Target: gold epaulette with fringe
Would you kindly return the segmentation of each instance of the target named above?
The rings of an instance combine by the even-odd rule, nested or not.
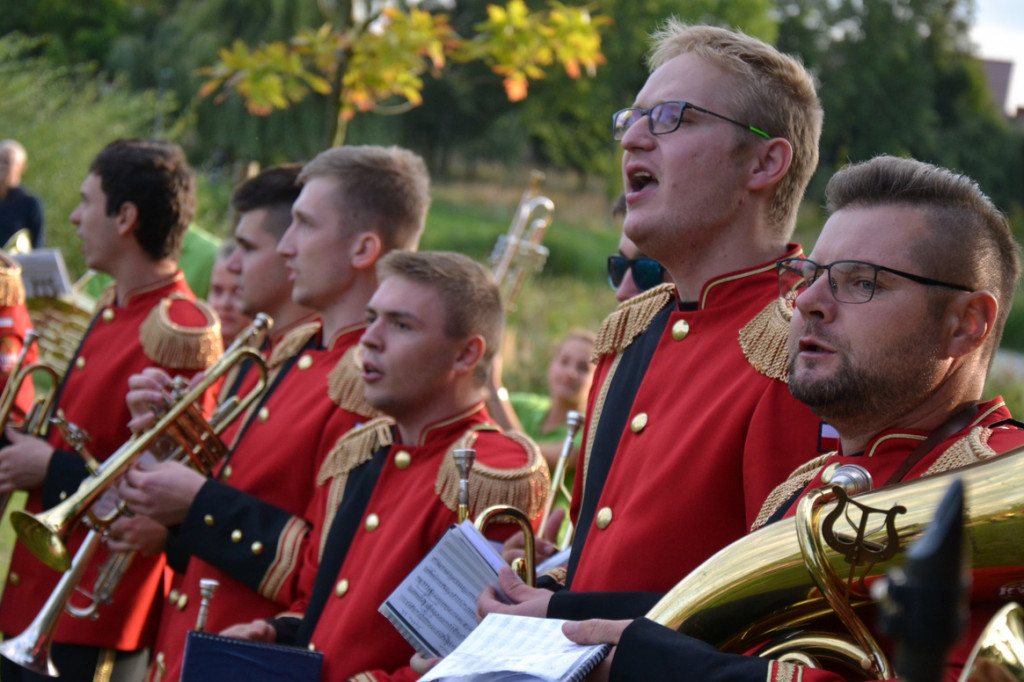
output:
[[[267,364],[268,369],[274,369],[299,352],[313,336],[320,331],[321,325],[320,321],[313,321],[295,327],[287,332],[274,346]]]
[[[510,469],[502,469],[490,467],[477,461],[473,466],[469,482],[470,510],[472,516],[493,505],[510,505],[524,512],[528,518],[533,519],[541,513],[550,492],[550,485],[548,468],[537,445],[522,433],[513,431],[501,434],[517,444],[527,453],[528,461],[524,466]],[[455,449],[472,448],[481,431],[501,431],[494,424],[481,424],[471,428],[453,444],[446,454],[438,472],[435,491],[444,504],[453,511],[457,510],[458,504],[459,474],[454,459]]]
[[[674,297],[674,284],[662,284],[625,301],[604,320],[596,336],[592,360],[606,354],[620,352],[631,344],[633,340],[649,326],[657,314]]]
[[[760,312],[740,331],[739,342],[742,350],[750,365],[761,374],[788,383],[789,373],[788,342],[789,327],[792,316],[792,311],[782,298],[777,298],[769,304]]]
[[[223,349],[219,319],[211,307],[202,300],[191,301],[176,294],[162,299],[151,311],[139,329],[139,337],[143,350],[152,361],[167,368],[185,370],[199,370],[207,368],[223,354]],[[171,307],[182,301],[192,305],[203,317],[205,321],[202,325],[184,325],[172,319]]]
[[[327,512],[320,541],[319,556],[322,557],[328,534],[326,530],[330,527],[337,510],[341,503],[349,473],[362,464],[370,460],[374,452],[381,447],[391,445],[394,441],[393,432],[394,420],[389,417],[382,416],[355,427],[340,437],[324,460],[317,475],[317,485],[321,486],[330,480],[330,488],[328,492]]]
[[[780,484],[769,494],[751,527],[752,532],[763,526],[782,504],[791,499],[793,495],[807,486],[815,477],[827,461],[836,452],[831,452],[819,456],[804,463],[791,473],[787,479]]]
[[[22,277],[22,269],[19,263],[5,252],[0,249],[0,306],[14,306],[24,304],[26,295]]]
[[[380,413],[366,401],[364,395],[364,383],[362,379],[362,367],[360,358],[359,345],[357,344],[348,349],[328,375],[328,395],[333,402],[346,411],[368,417],[375,417]]]
[[[932,465],[923,473],[922,477],[930,476],[976,463],[999,454],[987,444],[993,430],[983,426],[976,426],[964,436],[956,441],[940,455]]]

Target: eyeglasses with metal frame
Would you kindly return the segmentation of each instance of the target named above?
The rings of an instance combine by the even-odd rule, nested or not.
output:
[[[754,126],[742,123],[733,119],[684,101],[668,101],[659,103],[648,109],[632,107],[623,109],[613,114],[613,139],[617,141],[621,140],[629,128],[641,118],[647,116],[649,132],[654,135],[662,135],[671,133],[677,130],[681,125],[685,110],[691,109],[726,121],[767,139],[771,139],[770,135],[764,131]]]
[[[877,289],[878,272],[885,272],[928,286],[939,286],[972,293],[974,289],[964,286],[950,283],[863,261],[851,260],[840,260],[822,265],[805,258],[789,258],[777,261],[777,269],[780,296],[788,302],[794,303],[797,296],[817,281],[823,272],[827,272],[831,292],[835,300],[842,303],[859,304],[870,302]]]
[[[664,279],[665,268],[658,261],[645,257],[634,259],[629,259],[621,255],[610,255],[607,260],[609,283],[613,289],[618,289],[621,285],[627,270],[632,272],[634,284],[642,292],[663,283]]]

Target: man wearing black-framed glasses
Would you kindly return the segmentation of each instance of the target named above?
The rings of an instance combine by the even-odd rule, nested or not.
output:
[[[664,267],[674,285],[657,286],[623,304],[605,321],[595,351],[599,358],[588,413],[580,471],[573,497],[576,531],[562,592],[516,591],[514,606],[481,597],[481,609],[574,619],[600,614],[605,602],[582,592],[622,590],[665,591],[684,573],[745,532],[761,499],[797,465],[817,452],[821,421],[790,396],[785,383],[785,323],[777,323],[775,261],[803,255],[798,245],[789,243],[799,202],[816,164],[822,114],[812,79],[799,63],[758,40],[725,29],[668,22],[656,33],[649,61],[654,70],[630,107],[613,115],[612,137],[620,142],[627,211],[622,231],[641,251]]]
[[[797,500],[818,487],[837,465],[859,465],[871,478],[872,490],[980,462],[1024,444],[1024,430],[1012,419],[1001,397],[981,402],[987,370],[999,341],[1020,274],[1019,250],[1004,216],[968,177],[910,159],[880,157],[841,170],[830,182],[827,194],[830,214],[810,259],[782,259],[777,266],[783,306],[793,311],[789,335],[790,391],[838,430],[840,450],[802,466],[766,500],[753,528],[793,515]],[[567,634],[576,642],[618,644],[612,656],[592,678],[612,681],[700,679],[704,682],[796,682],[841,682],[851,670],[821,659],[820,670],[754,656],[718,652],[711,646],[642,618],[634,621],[591,621],[573,626]],[[944,679],[955,679],[965,664],[976,638],[1001,605],[995,592],[986,601],[972,603],[966,637],[952,651]],[[920,623],[914,632],[921,647],[930,646],[935,670],[941,674],[947,623]],[[911,679],[888,640],[880,640],[880,653],[894,664],[896,677]],[[766,585],[772,581],[770,571],[753,560],[748,570]],[[875,618],[864,618],[871,639],[877,637]],[[710,576],[716,569],[709,561],[698,572]],[[755,535],[740,542],[753,547],[759,544]],[[933,621],[941,611],[919,610]]]

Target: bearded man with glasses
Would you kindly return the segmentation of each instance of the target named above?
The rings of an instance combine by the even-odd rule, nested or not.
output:
[[[530,589],[507,578],[502,586],[515,604],[503,604],[485,592],[478,603],[479,609],[572,619],[611,615],[601,590],[665,592],[684,574],[749,530],[765,496],[799,463],[818,453],[822,422],[790,395],[786,385],[786,311],[779,299],[774,264],[781,258],[803,256],[799,245],[789,243],[801,197],[815,167],[823,115],[812,78],[796,60],[749,36],[716,27],[684,25],[671,19],[656,33],[649,61],[654,70],[631,106],[613,115],[613,137],[623,146],[622,169],[627,208],[623,231],[647,256],[661,264],[673,283],[657,286],[623,303],[604,323],[595,348],[598,361],[587,417],[572,512],[577,528],[566,570],[541,582],[554,589],[552,577],[564,577],[565,590]]]

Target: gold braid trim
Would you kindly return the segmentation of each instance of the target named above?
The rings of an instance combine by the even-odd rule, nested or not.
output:
[[[355,345],[346,351],[342,357],[328,375],[328,395],[333,402],[346,411],[368,417],[377,417],[380,413],[365,400],[364,393],[364,383],[361,377],[362,366],[359,346]]]
[[[559,566],[547,571],[544,575],[554,580],[559,584],[563,586],[566,584],[568,566]]]
[[[756,315],[740,332],[739,341],[744,354],[751,366],[760,373],[773,379],[789,382],[788,334],[792,311],[782,298],[777,298]]]
[[[777,509],[797,492],[805,487],[817,474],[828,459],[835,453],[831,452],[819,456],[801,465],[795,470],[769,494],[751,527],[751,531],[761,528]]]
[[[320,540],[319,557],[322,558],[328,534],[325,530],[330,528],[337,510],[341,504],[348,475],[355,468],[371,459],[374,452],[379,448],[393,444],[393,433],[392,428],[395,422],[391,418],[382,416],[355,427],[340,437],[325,458],[317,475],[317,485],[321,486],[330,481],[328,496],[327,510]]]
[[[109,282],[103,289],[97,299],[95,310],[98,311],[102,311],[105,307],[113,305],[116,303],[116,282]]]
[[[803,667],[786,661],[771,661],[768,671],[767,682],[800,682],[803,678]]]
[[[22,269],[19,263],[6,253],[0,250],[0,306],[12,306],[24,304],[26,295],[22,277]]]
[[[548,468],[536,444],[522,433],[513,431],[500,434],[523,448],[528,458],[527,464],[521,467],[509,469],[501,469],[475,463],[469,478],[470,514],[475,517],[478,512],[494,505],[508,505],[518,508],[531,520],[539,515],[550,493]],[[450,447],[439,467],[435,490],[445,506],[455,512],[458,505],[459,474],[454,459],[454,450],[473,447],[480,430],[499,431],[493,424],[483,424],[472,427]]]
[[[275,346],[267,363],[268,369],[276,368],[300,351],[310,339],[319,331],[321,326],[319,320],[300,325],[288,331],[285,335]]]
[[[274,560],[269,568],[257,590],[260,595],[272,600],[277,600],[278,594],[284,583],[284,579],[293,572],[299,562],[302,540],[307,534],[310,528],[309,524],[300,517],[293,516],[285,526],[279,536]]]
[[[581,498],[585,500],[587,475],[596,433],[612,381],[622,357],[622,355],[618,353],[612,363],[602,385],[592,411],[586,441],[583,445],[581,452],[578,456],[578,460],[583,462]]]
[[[212,308],[202,300],[190,301],[206,318],[207,323],[199,327],[187,327],[176,323],[169,318],[168,311],[174,300],[185,298],[176,294],[165,298],[153,308],[139,329],[139,336],[142,347],[147,356],[159,365],[172,369],[193,370],[205,369],[224,353],[220,329],[220,322]]]
[[[998,454],[987,444],[993,430],[983,426],[977,426],[963,437],[952,444],[921,476],[924,477],[933,475],[972,464],[989,458]]]
[[[621,352],[640,334],[649,326],[656,315],[673,298],[674,284],[662,284],[625,301],[604,320],[596,337],[592,359],[595,360],[605,354]]]

